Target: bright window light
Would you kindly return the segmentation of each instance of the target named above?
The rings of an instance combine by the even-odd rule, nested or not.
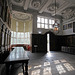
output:
[[[36,70],[33,70],[31,74],[32,75],[40,75],[40,69]]]
[[[51,22],[51,19],[49,19],[49,24],[53,24]]]
[[[44,18],[41,18],[41,23],[44,23]]]
[[[53,27],[52,25],[54,24],[54,20],[47,17],[41,16],[43,17],[40,16],[38,17],[37,18],[37,28],[50,29],[54,28]]]
[[[21,33],[21,38],[24,38],[24,33]]]
[[[48,23],[48,19],[45,19],[45,23]]]
[[[54,27],[51,25],[49,25],[49,28],[52,29]]]
[[[41,31],[39,31],[39,34],[41,34]]]
[[[23,73],[19,73],[18,75],[23,75]]]
[[[54,64],[59,64],[61,62],[58,60],[54,60]]]
[[[37,28],[41,28],[41,27],[40,23],[37,23]]]
[[[44,62],[44,66],[49,66],[50,64],[50,62]]]
[[[41,24],[41,28],[44,28],[44,24]]]
[[[11,31],[11,37],[13,37],[13,31]]]
[[[48,25],[46,23],[45,25],[45,29],[48,29]]]
[[[61,59],[60,62],[64,63],[67,62],[65,59]]]
[[[56,65],[56,68],[60,75],[61,74],[66,73],[66,72],[62,65]]]
[[[45,69],[44,67],[43,74],[44,75],[52,75],[51,71],[51,67],[46,67]]]
[[[40,22],[40,17],[37,17],[37,22]]]
[[[39,68],[43,65],[37,65],[39,66],[34,66],[34,68]]]
[[[73,67],[74,66],[72,66],[68,63],[64,63],[63,65],[65,66],[68,71],[72,71],[75,70]]]
[[[27,33],[21,32],[12,32],[11,43],[12,44],[30,44],[30,32],[25,32]]]
[[[16,37],[16,32],[14,32],[14,37]]]
[[[51,24],[54,24],[55,21],[53,20],[51,20]]]

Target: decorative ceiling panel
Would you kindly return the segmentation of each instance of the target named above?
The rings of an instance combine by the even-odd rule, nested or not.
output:
[[[25,21],[26,20],[31,20],[32,19],[32,15],[30,14],[19,12],[15,11],[12,11],[12,17],[16,19]]]
[[[73,17],[75,17],[75,7],[69,7],[67,8],[62,11],[63,19],[69,19]]]
[[[32,9],[36,11],[36,9],[39,13],[43,13],[44,12],[52,14],[52,17],[54,15],[55,11],[54,12],[55,8],[55,5],[54,7],[55,1],[55,0],[11,0],[12,4],[18,6],[23,6],[24,11],[25,10],[27,10],[31,9],[32,11]],[[63,15],[61,14],[65,12],[65,10],[69,11],[67,10],[71,11],[67,8],[70,7],[71,7],[75,6],[75,4],[72,2],[75,2],[75,0],[70,1],[72,0],[56,0],[56,6],[57,10],[56,8],[56,14],[59,15],[63,16],[68,14],[63,14]],[[14,15],[17,16],[15,15],[21,16],[19,14]],[[74,13],[73,12],[73,14],[74,14]]]
[[[31,9],[38,10],[48,1],[46,0],[31,0],[29,7]]]
[[[23,6],[25,0],[11,0],[12,4],[15,5],[19,6]]]
[[[44,11],[45,13],[45,11],[49,13],[54,13],[55,7],[55,0],[52,0],[52,2],[50,4]],[[62,6],[65,2],[64,0],[56,0],[56,10]]]
[[[75,0],[64,0],[70,2],[74,4],[75,4]]]
[[[16,2],[20,3],[24,0],[13,0]]]

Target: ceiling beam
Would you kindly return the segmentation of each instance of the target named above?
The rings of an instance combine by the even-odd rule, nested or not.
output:
[[[30,0],[26,0],[24,3],[24,10],[27,10],[30,2]]]
[[[39,13],[41,13],[49,6],[52,1],[53,0],[48,0],[44,6],[39,10]]]
[[[70,4],[72,3],[66,2],[64,4],[60,6],[56,12],[59,13],[68,7],[72,5]]]
[[[61,14],[62,11],[68,7],[72,5],[73,4],[69,2],[65,2],[56,10],[56,14]],[[55,10],[52,15],[53,17],[55,14]]]
[[[74,4],[75,4],[75,0],[66,0],[64,1],[70,2]]]

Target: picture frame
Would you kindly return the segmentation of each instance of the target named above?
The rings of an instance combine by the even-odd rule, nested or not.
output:
[[[73,27],[73,23],[69,23],[68,25],[68,29]]]
[[[0,5],[0,16],[3,20],[3,6]]]
[[[8,6],[6,6],[5,11],[5,23],[7,20],[7,12]]]
[[[67,24],[65,25],[63,25],[63,30],[66,30],[67,28]]]
[[[0,4],[0,18],[1,16],[2,10],[2,6]]]
[[[73,31],[75,34],[75,22],[73,22]]]

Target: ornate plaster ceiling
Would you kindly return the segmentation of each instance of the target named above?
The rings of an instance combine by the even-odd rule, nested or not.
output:
[[[55,11],[55,3],[51,4],[47,7],[48,11]],[[56,11],[59,7],[59,4],[57,2],[56,5]]]
[[[24,0],[13,0],[16,2],[20,3]]]
[[[34,8],[39,8],[41,4],[41,0],[33,0],[31,4]]]
[[[24,13],[15,11],[12,12],[12,17],[18,20],[26,21],[27,20],[31,20],[32,18],[31,14]]]
[[[12,5],[23,6],[23,4],[25,0],[11,0],[11,3],[14,4]]]
[[[53,15],[55,13],[54,10],[55,10],[55,6],[54,3],[55,3],[55,0],[11,0],[11,2],[14,5],[23,7],[26,12],[28,10],[31,9],[32,10],[32,9],[36,11],[37,9],[38,13],[43,13],[44,12],[51,14]],[[71,7],[75,7],[75,0],[72,0],[72,1],[71,0],[56,0],[56,3],[57,3],[56,6],[57,9],[56,10],[56,14],[64,17],[66,16],[67,17],[69,15],[70,16],[72,17],[71,15],[73,14],[75,14],[75,12],[73,10],[75,10],[75,9],[72,10],[72,8]],[[69,13],[71,12],[72,14],[68,14]],[[71,8],[69,9],[69,7]],[[69,12],[67,13],[67,11]],[[64,13],[62,14],[62,13]],[[64,16],[64,15],[66,15]],[[14,8],[13,8],[14,9]],[[68,15],[67,14],[68,14]]]
[[[62,11],[63,18],[65,19],[69,19],[73,17],[75,17],[75,7],[69,7],[65,9]]]

